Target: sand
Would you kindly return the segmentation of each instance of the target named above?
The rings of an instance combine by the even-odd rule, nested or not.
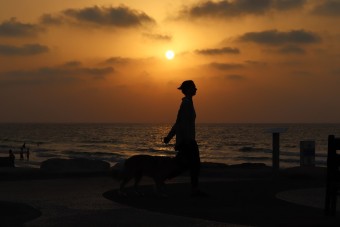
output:
[[[0,199],[1,219],[0,226],[22,225],[27,226],[244,226],[283,226],[340,225],[340,213],[335,217],[325,217],[323,211],[325,168],[293,168],[281,170],[275,175],[270,167],[259,164],[249,164],[229,166],[207,163],[202,165],[201,188],[210,195],[206,198],[190,198],[190,188],[188,176],[184,175],[168,182],[166,189],[169,196],[165,199],[155,196],[151,180],[145,177],[139,189],[146,195],[137,197],[128,187],[129,196],[125,198],[117,195],[118,183],[105,174],[47,175],[31,169],[0,170]]]

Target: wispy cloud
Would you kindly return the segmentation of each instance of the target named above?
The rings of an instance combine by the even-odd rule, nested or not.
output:
[[[68,62],[60,66],[50,67],[43,67],[33,70],[19,70],[4,72],[0,73],[1,81],[1,85],[8,84],[16,85],[25,84],[37,85],[44,84],[59,84],[72,83],[83,80],[87,78],[92,79],[105,79],[105,77],[112,74],[115,70],[111,67],[78,67],[82,63],[74,61],[75,62]]]
[[[79,67],[83,64],[79,61],[69,61],[65,63],[61,66],[64,67],[69,67],[70,68]]]
[[[164,41],[168,42],[172,40],[172,36],[168,35],[159,34],[145,33],[144,32],[143,36],[149,39],[159,41]]]
[[[312,11],[313,14],[324,16],[333,16],[340,17],[340,1],[336,0],[329,0],[325,1],[322,1],[321,4],[315,6],[315,7]]]
[[[231,63],[223,63],[213,62],[209,64],[210,67],[220,70],[228,70],[239,69],[244,68],[244,65],[243,64]]]
[[[340,68],[336,68],[332,70],[331,70],[330,74],[331,72],[331,75],[338,76],[340,77]]]
[[[293,45],[289,45],[278,49],[278,53],[283,54],[296,54],[301,55],[306,53],[306,51],[302,48],[298,46]]]
[[[265,62],[251,60],[246,60],[245,63],[252,66],[265,66],[268,64]]]
[[[45,25],[60,25],[64,23],[65,22],[62,16],[60,15],[55,16],[50,14],[43,14],[40,18],[40,23],[44,24]]]
[[[44,31],[44,29],[40,26],[36,24],[24,23],[20,22],[15,18],[11,18],[11,19],[4,21],[0,24],[0,37],[26,37],[35,36],[40,33]]]
[[[274,10],[279,11],[283,11],[300,8],[306,3],[306,0],[239,0],[235,1],[227,0],[221,1],[206,1],[188,6],[180,12],[180,17],[199,18],[205,17],[218,18],[222,19],[227,18],[238,17],[248,15],[262,15],[270,11]]]
[[[194,51],[198,54],[205,55],[213,55],[230,54],[239,54],[240,52],[241,51],[237,48],[227,47],[222,47],[224,48],[215,49],[217,48],[207,49],[201,49]]]
[[[300,70],[298,71],[294,71],[290,73],[291,76],[296,77],[310,77],[315,75],[311,72],[307,71]]]
[[[299,9],[303,7],[309,1],[307,0],[272,0],[271,3],[273,9],[281,11],[296,9]]]
[[[275,30],[265,30],[267,31],[257,32],[252,32],[246,33],[238,38],[239,41],[246,42],[252,42],[260,44],[269,45],[294,44],[302,44],[319,43],[322,39],[315,33],[303,30],[293,30],[286,32],[282,32]]]
[[[229,80],[236,81],[240,81],[246,79],[245,76],[238,74],[228,74],[230,75],[225,75],[224,78]]]
[[[104,61],[104,64],[109,64],[113,65],[118,64],[126,64],[132,61],[132,59],[128,58],[119,57],[115,56],[117,57],[112,57],[107,59],[107,60]]]
[[[78,9],[67,9],[56,15],[45,14],[40,18],[42,23],[49,25],[59,25],[67,23],[67,24],[80,25],[85,25],[97,27],[127,28],[144,26],[150,24],[156,24],[155,20],[144,12],[132,9],[126,6],[110,7],[104,7],[94,6]]]
[[[1,45],[0,43],[0,55],[11,56],[22,56],[35,55],[45,53],[49,51],[49,48],[46,46],[38,44],[28,44],[21,46],[5,45]]]

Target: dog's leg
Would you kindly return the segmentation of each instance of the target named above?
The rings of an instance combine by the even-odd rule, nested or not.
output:
[[[134,188],[136,194],[140,196],[144,196],[144,195],[143,193],[139,191],[138,187],[139,183],[142,178],[143,174],[141,173],[136,173],[134,179],[135,179]]]
[[[165,192],[164,190],[165,186],[164,181],[160,179],[156,178],[154,178],[155,184],[155,192],[158,197],[168,197],[168,196]]]
[[[126,177],[128,176],[124,177],[120,185],[120,188],[118,192],[121,196],[127,196],[126,192],[125,191],[125,185],[133,178],[131,177]]]

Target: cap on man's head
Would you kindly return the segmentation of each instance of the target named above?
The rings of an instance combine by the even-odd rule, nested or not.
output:
[[[194,82],[191,80],[187,80],[183,82],[180,87],[177,88],[180,90],[185,90],[191,86],[195,86]]]

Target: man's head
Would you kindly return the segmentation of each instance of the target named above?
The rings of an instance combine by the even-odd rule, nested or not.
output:
[[[194,96],[196,93],[197,89],[194,82],[191,80],[187,80],[183,82],[180,87],[177,88],[182,91],[182,93],[186,95],[187,96]]]

